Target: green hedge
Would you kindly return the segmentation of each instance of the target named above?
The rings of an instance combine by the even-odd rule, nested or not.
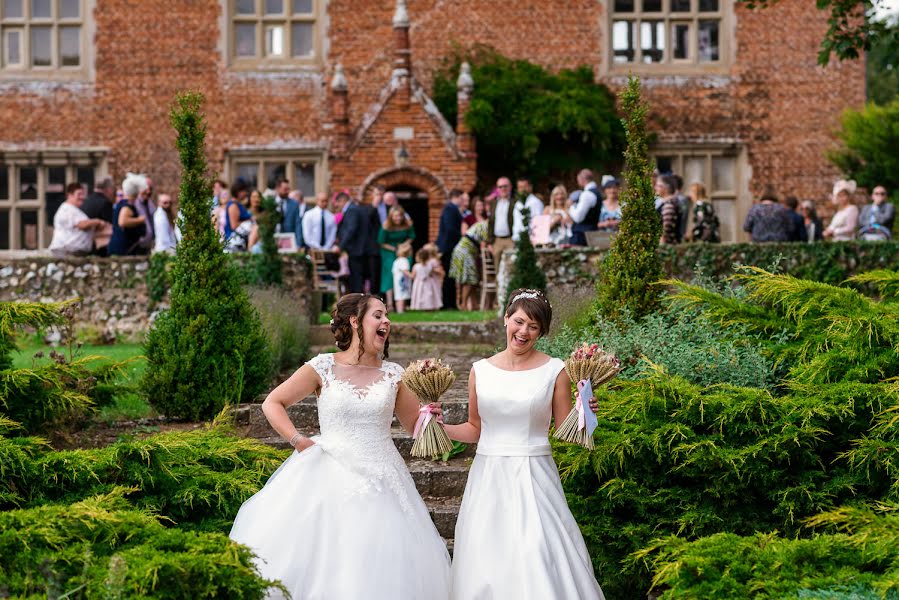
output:
[[[251,552],[220,533],[206,533],[167,528],[148,510],[136,510],[122,497],[127,490],[116,489],[105,495],[91,498],[69,505],[52,505],[0,512],[0,596],[62,598],[138,598],[177,599],[214,598],[262,599],[271,583],[261,578],[253,565]]]
[[[664,271],[671,277],[685,281],[692,280],[699,270],[704,275],[716,278],[726,277],[734,273],[734,265],[741,264],[766,268],[780,261],[779,269],[798,278],[833,284],[839,284],[851,276],[871,270],[899,268],[899,242],[867,242],[857,241],[805,244],[801,243],[731,244],[683,244],[675,246],[659,246],[659,253]]]

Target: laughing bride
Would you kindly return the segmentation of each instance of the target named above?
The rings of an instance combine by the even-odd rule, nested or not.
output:
[[[261,489],[240,508],[229,537],[251,548],[256,553],[259,572],[265,578],[280,581],[294,600],[418,599],[423,600],[446,600],[450,587],[449,556],[390,434],[393,412],[408,431],[412,431],[418,415],[419,400],[401,384],[402,367],[379,358],[388,356],[389,322],[384,304],[374,296],[352,293],[341,298],[333,312],[332,329],[341,352],[317,355],[268,395],[261,408],[274,429],[296,449]],[[321,435],[311,439],[300,434],[291,422],[285,409],[313,392],[317,393]],[[282,592],[272,589],[269,598],[283,598]]]

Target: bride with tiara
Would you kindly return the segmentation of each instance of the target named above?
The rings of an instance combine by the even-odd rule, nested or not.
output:
[[[337,301],[331,327],[341,352],[317,355],[268,395],[261,408],[274,429],[297,449],[270,478],[264,487],[241,507],[229,536],[256,552],[258,570],[264,578],[280,581],[293,600],[447,600],[450,588],[449,554],[390,435],[393,412],[408,431],[412,431],[419,412],[419,400],[401,383],[402,367],[387,360],[390,324],[384,304],[374,296],[350,293]],[[317,392],[321,435],[310,439],[299,434],[291,422],[285,409],[313,392]],[[284,598],[282,590],[271,589],[268,598]],[[431,412],[440,413],[439,407],[433,404]]]
[[[561,424],[571,409],[571,382],[562,361],[535,350],[536,341],[548,332],[552,316],[551,305],[541,291],[519,289],[512,293],[504,315],[507,348],[491,357],[474,363],[469,380],[469,422],[444,426],[451,439],[479,444],[468,478],[455,531],[452,599],[457,600],[602,600],[604,596],[596,579],[583,537],[568,507],[547,436],[551,418]]]

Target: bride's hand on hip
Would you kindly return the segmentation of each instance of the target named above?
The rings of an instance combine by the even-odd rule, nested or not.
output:
[[[302,437],[293,446],[298,453],[303,451],[315,445],[315,442],[311,438],[307,437]]]

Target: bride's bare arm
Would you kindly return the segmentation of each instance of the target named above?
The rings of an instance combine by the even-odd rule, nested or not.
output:
[[[397,397],[395,405],[395,413],[398,419],[405,430],[411,434],[414,430],[415,425],[418,418],[420,403],[419,398],[401,382],[398,388]]]
[[[307,364],[296,371],[292,376],[270,392],[262,404],[262,410],[273,429],[286,440],[293,441],[293,445],[299,452],[315,444],[309,438],[299,434],[289,417],[286,409],[319,389],[321,384],[319,376],[311,366]]]
[[[470,372],[468,386],[469,390],[469,402],[468,407],[469,417],[467,422],[455,425],[445,424],[444,427],[448,435],[451,439],[466,443],[477,443],[480,436],[481,426],[481,422],[477,407],[477,400],[475,376],[475,372],[473,367]]]
[[[557,377],[554,388],[552,403],[552,408],[554,421],[557,428],[562,424],[572,409],[571,397],[571,380],[566,370],[563,368]]]

